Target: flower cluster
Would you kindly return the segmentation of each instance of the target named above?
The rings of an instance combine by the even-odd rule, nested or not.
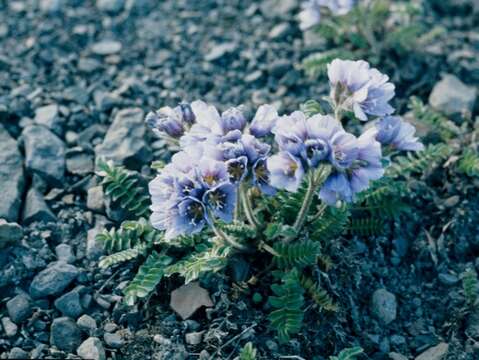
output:
[[[214,221],[232,222],[239,197],[243,201],[244,212],[250,223],[254,223],[246,192],[247,188],[255,187],[265,195],[273,195],[279,188],[295,193],[307,177],[309,194],[317,194],[326,204],[335,205],[338,201],[353,202],[356,194],[368,188],[370,181],[377,180],[384,175],[382,145],[394,150],[418,151],[424,147],[414,135],[415,128],[396,116],[391,116],[394,110],[389,102],[394,95],[394,87],[387,76],[372,68],[364,61],[346,61],[337,59],[327,66],[331,86],[330,99],[333,115],[317,114],[308,118],[301,110],[280,117],[272,105],[261,105],[249,122],[240,107],[233,107],[221,113],[213,106],[202,101],[195,101],[190,104],[181,104],[175,108],[164,107],[147,115],[146,121],[158,134],[176,139],[181,149],[150,184],[153,211],[151,222],[156,228],[165,230],[167,240],[183,234],[192,234],[200,231],[207,225],[214,227]],[[341,113],[350,112],[360,120],[376,119],[371,126],[358,136],[346,130],[341,123]]]
[[[353,8],[355,4],[355,0],[306,0],[302,5],[302,11],[298,15],[301,30],[306,30],[320,23],[321,17],[321,12],[325,10],[330,12],[334,15],[344,15],[348,13]]]

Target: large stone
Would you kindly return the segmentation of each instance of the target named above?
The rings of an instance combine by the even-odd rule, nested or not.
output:
[[[81,331],[75,322],[71,319],[67,317],[61,317],[55,319],[51,325],[50,334],[50,341],[51,345],[56,346],[60,350],[72,353],[80,346],[82,338],[81,337]]]
[[[145,141],[146,129],[144,122],[144,114],[142,110],[138,108],[128,108],[118,112],[104,139],[103,143],[95,148],[97,159],[111,160],[118,164],[122,164],[131,169],[140,169],[142,165],[148,162],[152,159],[152,153],[150,148]]]
[[[28,192],[26,198],[23,213],[23,224],[27,225],[34,222],[52,222],[56,221],[56,217],[50,210],[43,197],[36,189],[32,187]]]
[[[35,298],[40,298],[52,295],[58,295],[76,278],[80,271],[75,266],[62,262],[56,262],[51,265],[37,274],[34,278],[30,286],[30,295]]]
[[[397,305],[396,296],[385,289],[377,289],[373,294],[371,304],[371,312],[380,320],[386,325],[390,323],[396,319],[397,313]]]
[[[124,7],[125,3],[125,0],[96,0],[96,5],[99,10],[114,13],[121,11]]]
[[[1,125],[0,128],[0,185],[2,196],[1,194],[0,209],[0,217],[13,222],[18,220],[25,183],[25,179],[23,167],[23,158],[17,146],[17,143]]]
[[[37,174],[53,185],[62,187],[64,185],[65,165],[65,145],[62,140],[45,127],[40,125],[27,126],[23,132],[23,136],[25,145],[26,162],[26,166],[29,171]]]
[[[83,359],[92,360],[105,360],[106,356],[104,348],[100,339],[95,337],[91,337],[86,340],[79,346],[77,350],[77,354]]]
[[[429,100],[430,105],[437,110],[442,112],[448,116],[452,116],[464,114],[471,114],[472,112],[477,95],[477,90],[473,87],[468,86],[462,82],[455,75],[446,74],[441,81],[438,82],[434,87],[430,95]]]
[[[5,219],[0,219],[0,249],[10,244],[14,244],[18,242],[22,239],[23,235],[23,228],[16,223],[8,223]]]
[[[103,40],[92,45],[92,52],[95,54],[105,56],[115,54],[122,50],[122,45],[120,42],[112,40]]]
[[[448,344],[443,342],[435,346],[428,349],[416,357],[415,360],[442,360],[446,358],[448,351],[449,346]]]
[[[9,300],[6,304],[6,306],[9,316],[13,322],[19,324],[29,318],[33,311],[30,297],[25,294],[20,294]]]
[[[55,300],[54,304],[57,309],[65,316],[75,319],[79,317],[79,316],[83,314],[84,310],[81,304],[80,297],[80,292],[78,289],[74,289]]]
[[[198,282],[193,282],[180,287],[171,293],[171,298],[170,305],[175,312],[184,320],[188,319],[191,316],[200,308],[204,306],[209,307],[213,306],[213,303],[211,299],[207,290],[200,287]]]
[[[18,330],[18,326],[8,317],[5,317],[1,319],[1,323],[5,333],[7,337],[13,337],[16,335]]]

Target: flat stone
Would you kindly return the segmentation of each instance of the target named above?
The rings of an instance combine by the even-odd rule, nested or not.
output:
[[[11,349],[9,355],[8,354],[8,359],[14,359],[23,360],[28,359],[30,358],[28,352],[27,352],[22,349],[18,347],[15,347]]]
[[[440,273],[438,276],[439,281],[443,284],[449,286],[451,286],[457,284],[460,280],[458,277],[458,276],[452,274],[446,273]]]
[[[56,246],[55,251],[57,258],[59,261],[63,261],[67,263],[71,264],[75,262],[76,258],[73,252],[73,250],[71,246],[67,244],[58,244],[60,245]]]
[[[1,323],[5,333],[7,337],[12,337],[16,335],[18,330],[18,326],[8,317],[4,317],[1,319]]]
[[[0,201],[0,217],[12,222],[18,221],[20,211],[20,207],[25,186],[25,178],[23,166],[23,158],[18,148],[17,143],[0,124],[0,187],[2,190],[2,201]]]
[[[192,345],[198,345],[202,342],[203,336],[203,331],[199,332],[193,332],[185,334],[185,340],[187,344]]]
[[[54,13],[58,12],[62,9],[61,8],[65,6],[65,0],[40,0],[39,5],[40,10],[47,13]]]
[[[35,110],[35,116],[34,120],[36,124],[45,126],[58,135],[61,136],[63,132],[61,124],[61,120],[59,116],[59,106],[56,104],[52,104],[43,106]]]
[[[70,317],[74,319],[78,318],[84,311],[80,301],[80,295],[78,290],[74,289],[55,300],[54,304],[57,309],[62,313],[62,315]]]
[[[81,149],[70,149],[66,156],[66,167],[69,173],[77,175],[84,176],[93,172],[94,170],[94,156],[87,152],[85,152]]]
[[[30,295],[34,298],[40,298],[52,295],[58,295],[79,275],[79,271],[75,266],[62,262],[56,262],[51,265],[37,274],[34,278],[30,286]]]
[[[79,328],[73,320],[67,317],[61,317],[55,319],[52,323],[50,333],[50,341],[51,345],[56,346],[59,350],[66,351],[72,353],[80,346],[81,342],[81,332]]]
[[[171,293],[170,307],[184,320],[188,319],[190,317],[200,308],[204,306],[208,307],[212,307],[214,305],[209,295],[208,291],[204,289],[199,286],[198,282],[192,282],[182,286]]]
[[[104,348],[100,339],[95,337],[91,337],[86,340],[79,346],[77,350],[77,354],[83,359],[90,360],[105,360],[106,356]]]
[[[112,40],[104,40],[93,44],[91,49],[94,54],[104,56],[115,54],[121,51],[122,47],[122,45],[120,42]]]
[[[4,248],[5,246],[13,244],[17,244],[23,237],[23,228],[16,223],[10,223],[3,219],[0,219],[0,249]]]
[[[56,218],[49,208],[45,201],[43,197],[36,189],[32,187],[28,192],[26,197],[24,210],[23,213],[23,224],[27,225],[36,222],[55,222]]]
[[[26,168],[31,172],[37,174],[51,184],[60,187],[64,185],[65,165],[65,145],[62,140],[45,127],[38,125],[32,125],[25,128],[23,132],[23,136],[25,145],[26,163]]]
[[[237,43],[221,43],[223,44],[218,44],[213,46],[210,50],[205,56],[205,60],[208,61],[213,61],[218,60],[225,56],[226,55],[235,51],[237,47]]]
[[[18,324],[22,323],[24,321],[30,317],[33,311],[30,297],[25,294],[20,294],[9,300],[6,304],[7,311],[12,321]]]
[[[104,336],[104,340],[107,346],[111,348],[118,349],[122,347],[125,343],[125,342],[122,336],[118,333],[105,333]]]
[[[446,115],[451,116],[465,114],[471,114],[476,100],[477,94],[476,88],[466,85],[454,75],[446,74],[441,81],[438,82],[434,87],[430,95],[429,100],[430,105],[437,110],[442,112]]]
[[[396,296],[385,289],[377,289],[373,294],[371,302],[371,312],[380,320],[386,325],[390,323],[396,319],[397,313],[397,305]]]
[[[99,185],[101,186],[95,186],[88,189],[87,194],[87,207],[91,210],[99,212],[103,212],[104,211],[105,201],[104,191],[103,190],[103,186]]]
[[[77,321],[77,325],[83,330],[85,331],[92,332],[97,329],[97,324],[95,319],[90,316],[86,314],[80,316]]]
[[[449,346],[448,344],[443,342],[435,346],[428,349],[416,357],[415,360],[442,360],[446,358],[448,351]]]
[[[112,124],[106,134],[103,143],[96,147],[95,151],[97,159],[111,160],[117,164],[124,165],[128,168],[133,169],[140,169],[142,165],[152,160],[152,153],[150,147],[145,143],[146,128],[144,122],[144,112],[138,108],[127,108],[119,111],[116,115]]]
[[[114,13],[119,12],[123,9],[125,4],[125,0],[97,0],[96,2],[96,6],[99,10]]]
[[[388,355],[389,359],[392,360],[407,360],[409,359],[405,356],[399,353],[394,352],[390,352]]]

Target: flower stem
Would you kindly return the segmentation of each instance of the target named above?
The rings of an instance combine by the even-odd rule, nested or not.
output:
[[[261,242],[259,245],[259,249],[262,250],[264,250],[274,256],[280,257],[279,256],[281,255],[269,245],[264,242]]]
[[[240,193],[241,200],[246,217],[247,218],[249,223],[257,229],[260,225],[253,212],[252,207],[251,201],[247,193],[247,191],[244,185],[245,184],[241,184],[239,189]]]
[[[313,200],[316,187],[314,179],[314,175],[311,171],[308,175],[308,188],[305,195],[301,208],[298,214],[295,222],[293,226],[297,233],[301,229],[308,213]]]

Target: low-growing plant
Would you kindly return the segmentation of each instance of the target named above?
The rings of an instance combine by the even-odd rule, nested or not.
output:
[[[249,275],[272,280],[268,300],[271,310],[269,320],[281,343],[300,332],[308,301],[313,301],[317,310],[335,311],[338,304],[325,288],[320,274],[331,266],[331,260],[323,249],[346,232],[365,235],[379,232],[387,219],[398,215],[406,206],[399,201],[407,190],[406,179],[409,173],[423,170],[424,160],[421,154],[402,157],[401,152],[417,152],[425,148],[414,135],[415,128],[396,115],[389,101],[394,97],[394,86],[387,77],[364,61],[348,61],[336,59],[327,67],[331,89],[328,101],[330,109],[327,113],[310,101],[299,111],[280,116],[272,105],[261,105],[252,120],[248,121],[240,108],[231,108],[220,114],[214,106],[198,101],[173,108],[165,107],[148,114],[146,121],[160,137],[165,137],[178,150],[167,165],[155,167],[159,174],[148,184],[151,202],[149,222],[143,218],[123,223],[119,228],[103,232],[98,237],[112,254],[102,258],[99,265],[105,267],[136,258],[145,258],[136,275],[124,290],[126,302],[131,305],[153,293],[162,279],[176,275],[187,283],[212,273],[223,272],[239,257],[250,264],[254,272]],[[144,197],[118,169],[104,163],[101,167],[106,190],[115,196],[117,201],[143,216],[142,206],[135,207],[135,198],[140,205],[145,203]],[[425,156],[431,153],[428,147],[424,152]]]
[[[410,54],[424,54],[424,49],[446,31],[440,27],[428,27],[424,20],[424,6],[421,2],[413,1],[373,0],[358,1],[350,0],[343,1],[331,0],[305,0],[302,5],[302,10],[298,15],[300,28],[313,34],[324,42],[324,50],[313,53],[306,58],[303,64],[306,71],[314,76],[325,72],[327,63],[338,57],[356,59],[368,58],[371,63],[392,72],[396,70],[397,63],[405,64]],[[394,72],[395,77],[401,77],[401,73]]]

